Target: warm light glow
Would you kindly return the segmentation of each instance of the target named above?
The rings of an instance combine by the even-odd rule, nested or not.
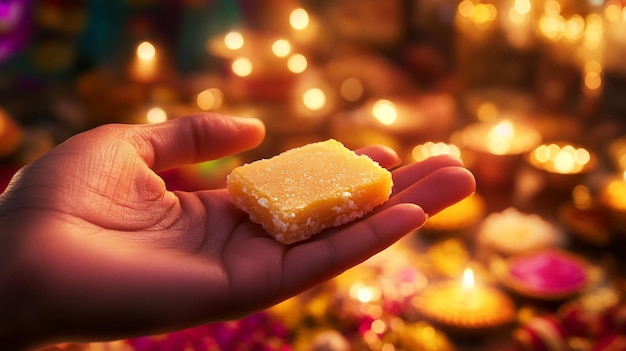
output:
[[[592,73],[600,75],[602,71],[602,66],[600,62],[596,60],[589,60],[591,61],[586,62],[584,66],[584,70],[586,74]]]
[[[477,4],[473,6],[473,10],[471,13],[470,18],[474,23],[479,24],[485,24],[490,22],[496,19],[497,15],[497,11],[494,5],[490,4],[484,4],[480,3],[482,4]]]
[[[242,48],[244,44],[244,40],[243,35],[239,32],[234,31],[226,34],[225,39],[224,37],[224,42],[228,49],[235,50]]]
[[[568,40],[572,42],[578,41],[582,38],[584,31],[585,26],[585,22],[583,18],[579,15],[575,15],[568,19],[565,23],[563,29],[563,36]]]
[[[489,130],[487,134],[487,148],[495,154],[505,154],[509,151],[514,140],[515,135],[515,131],[512,123],[507,120],[503,120]]]
[[[460,158],[461,154],[460,150],[457,146],[450,144],[446,144],[442,142],[427,142],[423,144],[415,146],[412,150],[412,156],[415,161],[422,161],[428,158],[433,156],[446,155],[452,155]]]
[[[159,123],[164,122],[167,120],[167,116],[166,112],[162,109],[158,107],[154,107],[147,111],[146,118],[149,123]]]
[[[381,291],[374,287],[365,285],[361,283],[357,283],[350,287],[350,296],[360,302],[365,303],[376,301],[381,298]]]
[[[530,11],[532,7],[530,0],[515,0],[514,7],[513,7],[518,13],[523,14],[528,14]]]
[[[317,88],[311,88],[304,93],[302,101],[307,108],[311,110],[319,110],[323,108],[326,104],[326,95],[321,89]]]
[[[309,16],[306,10],[302,9],[303,8],[299,8],[297,9],[296,9],[291,12],[289,20],[291,27],[297,30],[302,30],[306,28],[309,24]]]
[[[511,22],[511,23],[518,24],[522,24],[526,22],[527,18],[526,14],[522,13],[521,13],[514,8],[511,8],[508,13],[508,17]]]
[[[593,198],[591,192],[589,188],[583,185],[577,185],[572,192],[572,196],[574,204],[577,208],[585,209],[590,207],[593,202]]]
[[[216,88],[211,88],[203,91],[199,93],[196,99],[196,102],[199,108],[206,111],[220,108],[222,105],[224,96],[221,90]]]
[[[378,334],[382,334],[386,331],[387,327],[386,323],[382,320],[381,319],[377,319],[373,321],[372,322],[370,326],[370,330]]]
[[[253,67],[252,63],[249,59],[245,58],[239,58],[234,61],[233,62],[231,67],[233,72],[234,73],[238,76],[243,77],[250,75],[253,69]]]
[[[593,93],[597,94],[602,85],[602,66],[600,62],[596,60],[591,60],[586,62],[584,66],[584,84],[586,88],[585,94],[589,94]]]
[[[396,122],[397,118],[397,113],[396,109],[395,104],[388,100],[382,99],[377,101],[376,101],[372,107],[372,114],[381,124],[386,125],[390,125]]]
[[[480,3],[476,4],[473,0],[462,0],[457,7],[457,13],[462,17],[469,20],[472,23],[479,27],[486,28],[497,18],[497,11],[496,7],[492,4],[488,4]],[[519,0],[522,1],[529,1],[527,0]]]
[[[561,11],[561,6],[558,0],[549,0],[544,3],[544,11],[547,16],[559,16]]]
[[[571,153],[567,152],[559,152],[554,158],[554,167],[557,172],[562,173],[568,173],[573,170],[575,166],[575,162],[574,157]]]
[[[462,282],[462,286],[463,290],[467,291],[471,291],[474,290],[475,284],[474,273],[472,269],[470,268],[465,268],[463,274]]]
[[[623,11],[622,7],[618,1],[608,1],[604,9],[604,14],[607,20],[614,22],[618,21],[622,19]]]
[[[622,212],[626,211],[626,171],[622,172],[622,177],[610,181],[603,190],[601,194],[604,202],[611,208]]]
[[[560,40],[563,36],[563,32],[565,25],[565,19],[561,16],[545,16],[540,18],[539,23],[539,27],[542,34],[548,39],[555,41]]]
[[[359,100],[362,96],[364,90],[363,85],[359,79],[355,78],[347,78],[341,83],[340,88],[340,94],[345,100],[353,102]]]
[[[156,50],[153,44],[147,41],[144,41],[137,46],[136,52],[137,56],[140,60],[147,61],[152,60],[155,58],[156,54]]]
[[[504,139],[509,140],[513,138],[514,134],[514,128],[511,122],[507,120],[503,120],[491,129],[489,133],[489,137],[495,139]]]
[[[541,135],[531,127],[527,126],[522,123],[514,125],[509,119],[502,119],[498,123],[492,122],[475,123],[466,127],[459,135],[460,139],[458,141],[468,147],[477,151],[485,152],[495,155],[509,155],[525,153],[531,150],[541,142]]]
[[[272,46],[272,52],[278,57],[284,57],[288,55],[291,51],[291,45],[288,40],[284,39],[279,39],[274,42]]]
[[[458,11],[458,14],[464,17],[470,17],[472,13],[474,8],[474,3],[470,0],[465,0],[460,3],[459,3],[457,11]]]
[[[590,90],[597,90],[601,87],[602,83],[602,79],[600,75],[596,73],[587,73],[584,78],[584,83],[586,88]]]
[[[562,147],[554,143],[547,145],[542,145],[536,148],[532,154],[534,160],[538,166],[548,171],[563,174],[571,174],[581,172],[584,168],[591,160],[591,154],[585,148],[576,148],[571,145],[566,145]]]
[[[290,71],[294,73],[301,73],[305,71],[308,65],[308,64],[307,60],[305,56],[301,54],[293,54],[288,60],[287,62],[287,66]]]
[[[584,33],[584,40],[583,45],[588,49],[597,49],[602,42],[604,30],[603,27],[603,20],[599,15],[595,14],[589,14],[586,19],[586,25]]]

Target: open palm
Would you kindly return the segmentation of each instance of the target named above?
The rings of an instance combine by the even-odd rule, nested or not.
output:
[[[389,201],[361,220],[326,231],[305,242],[285,246],[274,240],[230,203],[225,189],[190,192],[170,192],[156,172],[177,166],[221,157],[243,151],[259,144],[265,135],[263,125],[257,120],[211,115],[196,115],[156,125],[106,125],[75,136],[20,171],[0,198],[0,261],[6,268],[0,274],[0,307],[8,313],[0,317],[0,340],[4,337],[41,343],[69,340],[105,340],[174,330],[214,320],[235,318],[272,305],[336,275],[373,255],[424,223],[427,217],[472,193],[475,185],[472,175],[454,158],[438,157],[393,170],[394,190]],[[393,167],[400,161],[390,149],[372,146],[358,151],[367,154],[385,167]]]

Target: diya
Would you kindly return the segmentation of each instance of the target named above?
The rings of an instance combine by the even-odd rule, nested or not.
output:
[[[426,289],[422,295],[416,296],[413,300],[414,308],[425,318],[441,328],[457,335],[468,336],[479,336],[503,327],[513,322],[515,318],[515,307],[513,301],[504,293],[493,287],[475,284],[473,271],[469,268],[464,271],[462,282],[454,281],[447,281],[433,284]]]

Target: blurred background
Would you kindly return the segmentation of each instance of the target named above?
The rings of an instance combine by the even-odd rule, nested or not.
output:
[[[626,350],[626,306],[623,302],[626,207],[626,13],[622,0],[236,0],[115,0],[0,0],[0,190],[16,170],[76,133],[107,123],[156,123],[194,113],[211,112],[258,118],[266,122],[267,138],[258,148],[238,155],[162,172],[170,189],[191,190],[221,187],[232,167],[308,143],[335,137],[351,149],[375,143],[393,147],[407,164],[446,152],[460,156],[477,177],[478,193],[430,219],[425,227],[371,260],[328,283],[269,310],[236,321],[213,324],[169,334],[107,343],[57,345],[49,350],[504,350]]]

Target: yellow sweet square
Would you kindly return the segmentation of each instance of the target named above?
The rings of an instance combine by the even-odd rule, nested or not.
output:
[[[326,228],[338,226],[352,221],[363,216],[388,199],[393,185],[391,173],[367,156],[358,155],[333,138],[325,141],[310,144],[286,151],[269,159],[260,160],[235,168],[228,177],[227,186],[231,200],[235,206],[249,214],[251,220],[259,224],[278,241],[288,244],[306,239]]]

